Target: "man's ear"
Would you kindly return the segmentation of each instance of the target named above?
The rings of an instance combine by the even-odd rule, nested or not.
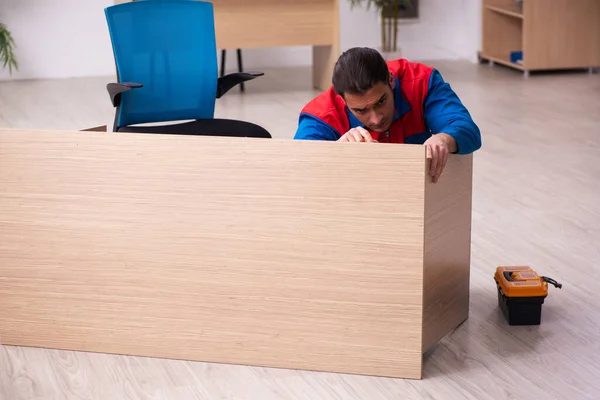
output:
[[[395,78],[392,72],[390,72],[389,75],[389,82],[392,89],[394,89],[395,85]]]

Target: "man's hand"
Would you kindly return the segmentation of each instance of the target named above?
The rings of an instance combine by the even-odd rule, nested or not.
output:
[[[337,140],[343,142],[377,142],[372,137],[370,133],[365,129],[361,127],[357,127],[351,129],[343,135]]]
[[[430,174],[434,183],[436,183],[444,170],[449,154],[457,151],[456,141],[449,135],[445,133],[434,134],[434,135],[424,142],[427,149],[427,157],[430,161]]]

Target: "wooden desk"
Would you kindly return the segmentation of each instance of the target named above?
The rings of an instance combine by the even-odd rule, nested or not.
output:
[[[313,87],[325,91],[331,84],[333,67],[340,54],[339,0],[213,0],[215,19],[216,40],[218,49],[253,48],[295,46],[313,46]],[[116,4],[123,3],[128,0],[115,0]]]
[[[471,156],[451,156],[438,184],[429,182],[424,146],[350,143],[89,132],[0,130],[0,336],[3,344],[374,375],[408,378],[422,378],[422,354],[468,317],[469,301],[471,205]]]

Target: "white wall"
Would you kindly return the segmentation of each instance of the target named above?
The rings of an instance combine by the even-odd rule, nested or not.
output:
[[[398,45],[401,49],[401,56],[411,59],[422,60],[449,59],[465,59],[475,62],[477,58],[477,52],[480,48],[481,28],[481,0],[420,0],[419,20],[418,24],[402,24],[398,30]]]
[[[17,54],[20,66],[19,71],[10,76],[7,70],[0,70],[0,79],[61,78],[87,76],[108,76],[114,74],[114,64],[103,9],[113,4],[113,0],[1,0],[0,5],[0,22],[6,24],[13,34],[17,45]],[[480,2],[475,0],[421,0],[420,21],[404,23],[400,26],[398,40],[401,56],[411,59],[420,60],[464,58],[474,60],[479,47],[480,29]],[[341,40],[342,49],[358,46],[380,47],[379,17],[373,10],[355,9],[351,11],[348,0],[340,0]],[[310,47],[293,47],[294,48],[246,49],[243,53],[245,69],[285,66],[309,65],[313,62]],[[227,53],[227,69],[236,69],[235,50]]]
[[[12,33],[17,46],[17,55],[19,62],[19,72],[13,74],[13,78],[56,78],[80,76],[110,75],[114,73],[114,62],[103,10],[107,6],[112,4],[112,0],[0,0],[0,21],[5,24]],[[8,70],[0,71],[0,78],[8,78]]]

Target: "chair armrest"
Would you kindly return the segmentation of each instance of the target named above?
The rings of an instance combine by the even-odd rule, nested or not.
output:
[[[264,72],[238,72],[236,73],[232,73],[218,78],[217,92],[216,97],[218,98],[222,97],[225,93],[235,86],[243,82],[251,80],[264,75]]]
[[[119,83],[111,83],[107,84],[107,89],[112,103],[115,108],[120,104],[121,93],[128,91],[132,89],[139,88],[143,87],[143,85],[139,83],[133,82],[123,82]]]

